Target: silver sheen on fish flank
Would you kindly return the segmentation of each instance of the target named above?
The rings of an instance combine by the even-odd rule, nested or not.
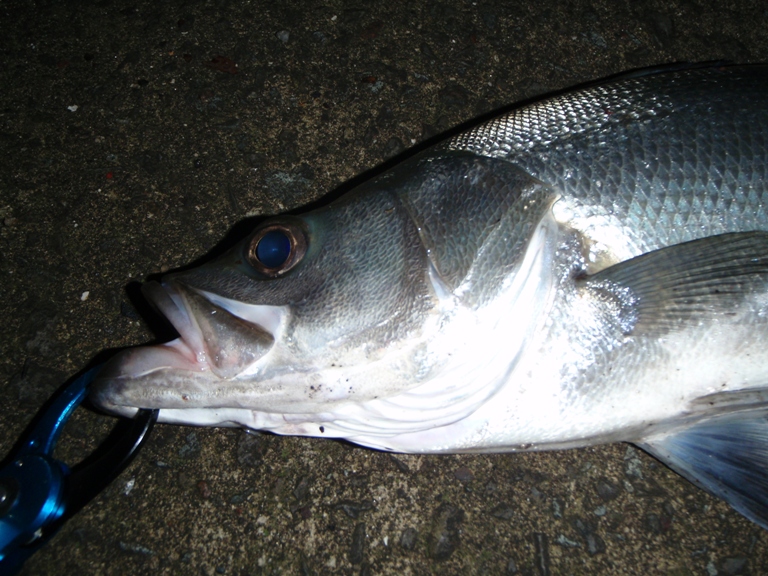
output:
[[[412,157],[323,208],[297,216],[281,216],[264,221],[244,241],[210,263],[147,285],[145,294],[175,327],[181,337],[169,343],[123,351],[100,373],[91,398],[105,410],[130,416],[138,408],[160,408],[160,421],[195,425],[242,426],[286,434],[339,438],[385,450],[419,453],[504,452],[568,448],[617,441],[633,442],[768,529],[768,494],[764,472],[768,465],[768,78],[767,66],[693,68],[631,75],[558,95],[512,111]]]

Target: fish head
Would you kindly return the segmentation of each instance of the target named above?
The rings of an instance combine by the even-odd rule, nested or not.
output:
[[[111,359],[95,380],[90,399],[99,407],[118,414],[131,415],[139,408],[160,408],[160,420],[189,424],[220,425],[253,425],[254,414],[290,414],[326,412],[342,402],[365,400],[397,393],[406,387],[418,385],[424,360],[416,361],[425,321],[436,304],[429,278],[427,256],[416,227],[396,197],[383,190],[354,193],[325,208],[299,216],[277,216],[258,225],[248,237],[215,260],[191,270],[166,275],[161,281],[144,285],[144,295],[173,325],[180,337],[168,343],[125,350]]]
[[[145,287],[145,294],[176,328],[180,338],[164,344],[125,350],[113,358],[94,380],[90,399],[107,411],[130,416],[139,408],[160,409],[159,421],[198,425],[236,425],[288,434],[340,437],[371,446],[384,446],[375,439],[436,428],[465,418],[497,393],[544,318],[553,280],[551,260],[560,230],[549,216],[553,193],[509,162],[464,153],[427,151],[378,176],[325,207],[297,216],[279,216],[260,223],[243,241],[213,261],[196,268],[171,274]]]

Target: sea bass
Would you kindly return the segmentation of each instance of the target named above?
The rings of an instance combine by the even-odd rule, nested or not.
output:
[[[323,208],[297,216],[280,216],[264,221],[241,243],[208,264],[147,284],[145,294],[175,327],[181,337],[165,344],[123,351],[98,376],[91,398],[107,411],[130,416],[138,408],[160,408],[160,421],[195,425],[242,426],[284,434],[341,438],[383,450],[417,453],[504,452],[569,448],[618,441],[634,442],[691,480],[729,501],[740,512],[768,529],[768,496],[764,472],[768,467],[768,66],[695,68],[633,75],[561,94],[521,107],[413,156]]]

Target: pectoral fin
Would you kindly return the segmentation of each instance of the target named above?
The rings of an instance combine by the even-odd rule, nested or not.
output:
[[[735,316],[744,302],[751,297],[755,308],[762,306],[768,313],[768,232],[747,232],[717,235],[659,249],[620,263],[580,280],[582,289],[610,315],[614,317],[625,334],[655,333],[667,331],[718,317]]]
[[[768,408],[722,414],[680,430],[676,430],[645,440],[638,445],[687,479],[711,493],[725,500],[736,510],[765,529],[768,529],[768,434]]]

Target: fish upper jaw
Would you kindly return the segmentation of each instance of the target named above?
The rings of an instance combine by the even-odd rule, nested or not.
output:
[[[175,284],[169,283],[148,282],[142,286],[142,293],[147,299],[168,321],[180,335],[178,339],[155,348],[176,348],[189,360],[189,364],[184,368],[192,370],[208,370],[207,351],[201,330],[193,318],[182,294]],[[133,371],[135,375],[145,373],[146,369]],[[148,354],[148,360],[155,360]]]

